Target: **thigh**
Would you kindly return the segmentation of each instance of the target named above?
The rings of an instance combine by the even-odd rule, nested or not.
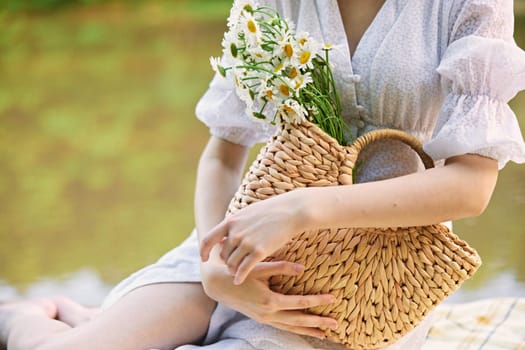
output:
[[[143,286],[134,290],[127,294],[108,309],[102,312],[91,321],[78,327],[56,335],[48,342],[44,349],[60,350],[64,349],[89,350],[95,349],[102,350],[115,350],[172,349],[178,345],[195,343],[202,339],[206,333],[211,315],[215,307],[215,302],[206,295],[200,283],[164,283]]]

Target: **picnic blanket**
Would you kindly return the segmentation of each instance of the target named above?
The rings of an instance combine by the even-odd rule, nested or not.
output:
[[[525,298],[500,298],[483,300],[464,304],[443,304],[436,308],[434,322],[422,350],[525,350]]]
[[[426,339],[424,333],[420,342],[412,341],[405,345],[402,340],[386,348],[401,350],[525,350],[525,298],[495,298],[468,303],[456,304],[440,304],[427,319],[432,323]],[[204,346],[186,345],[177,348],[177,350],[248,350],[279,350],[332,349],[327,343],[313,344],[309,342],[305,342],[291,333],[285,332],[266,325],[260,324],[232,311],[236,316],[229,317],[220,316],[221,312],[230,312],[226,307],[214,314],[213,318],[228,318],[228,322],[217,329],[216,339]]]

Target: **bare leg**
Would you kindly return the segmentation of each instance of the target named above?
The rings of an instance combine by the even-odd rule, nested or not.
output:
[[[0,306],[0,349],[5,350],[7,345],[7,340],[14,324],[24,322],[28,319],[32,319],[34,318],[38,319],[53,320],[57,315],[58,310],[57,310],[56,306],[51,299],[36,299],[34,300],[15,302]]]
[[[200,340],[205,335],[215,303],[204,294],[201,284],[196,283],[168,283],[145,286],[129,293],[109,309],[99,314],[91,320],[73,328],[63,322],[53,320],[44,312],[25,313],[21,312],[7,312],[0,307],[0,341],[8,341],[8,350],[115,350],[172,349],[178,345],[194,343]]]
[[[4,349],[13,349],[10,339],[15,338],[20,338],[18,344],[26,349],[36,349],[38,345],[49,335],[68,329],[70,327],[61,322],[54,320],[57,315],[57,309],[53,302],[49,300],[42,300],[38,301],[25,301],[4,305],[0,309],[0,343]]]

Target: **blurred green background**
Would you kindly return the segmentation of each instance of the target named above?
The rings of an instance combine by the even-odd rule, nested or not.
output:
[[[193,190],[198,157],[208,137],[208,130],[194,116],[194,107],[212,77],[207,58],[220,52],[220,43],[231,0],[173,1],[19,0],[0,0],[0,301],[20,295],[36,295],[62,291],[86,303],[98,303],[109,287],[133,271],[156,260],[160,255],[182,241],[193,228]],[[490,206],[482,217],[457,222],[454,230],[479,251],[484,260],[482,269],[453,299],[459,301],[483,297],[525,294],[525,166],[509,164],[501,173],[497,189]],[[516,41],[525,48],[525,1],[516,1]],[[525,95],[523,91],[510,103],[525,131]]]

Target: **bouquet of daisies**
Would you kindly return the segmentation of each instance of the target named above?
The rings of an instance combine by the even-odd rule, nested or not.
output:
[[[330,46],[321,44],[306,33],[294,34],[293,23],[282,18],[275,9],[256,5],[253,1],[237,1],[233,6],[228,22],[228,29],[222,42],[223,54],[221,58],[210,57],[212,68],[225,78],[233,79],[238,96],[247,104],[247,114],[257,119],[275,124],[280,123],[298,124],[305,120],[312,122],[343,145],[348,144],[346,126],[341,117],[341,107],[329,61]]]

